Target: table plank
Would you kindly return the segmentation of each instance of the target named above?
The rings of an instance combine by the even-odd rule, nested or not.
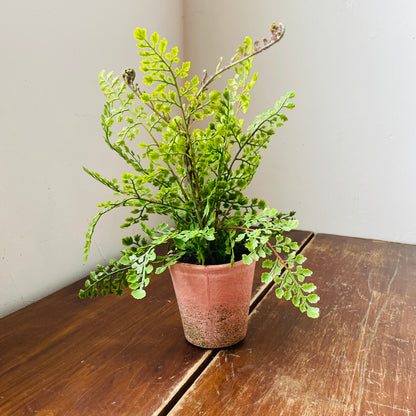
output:
[[[80,300],[77,295],[81,282],[73,284],[35,303],[0,320],[0,416],[48,415],[83,416],[153,415],[166,413],[169,403],[193,381],[212,356],[212,350],[198,349],[185,341],[171,279],[167,273],[152,277],[146,298],[139,302],[128,295]],[[258,298],[267,289],[260,281],[261,270],[257,268],[253,297]],[[311,232],[295,231],[289,235],[301,245],[311,237]]]
[[[146,301],[138,302],[129,296],[100,298],[82,301],[77,298],[78,283],[63,290],[0,321],[0,415],[30,415],[34,414],[57,415],[130,415],[133,410],[140,414],[153,414],[176,392],[197,367],[203,364],[210,352],[193,348],[184,339],[172,287],[167,274],[153,278]]]
[[[307,246],[304,253],[308,259],[307,266],[314,270],[314,280],[319,288],[321,316],[318,320],[311,320],[300,314],[287,302],[276,300],[273,291],[264,298],[250,318],[248,335],[244,343],[220,352],[172,410],[171,415],[232,415],[339,416],[376,415],[410,416],[416,413],[416,246],[319,234]]]

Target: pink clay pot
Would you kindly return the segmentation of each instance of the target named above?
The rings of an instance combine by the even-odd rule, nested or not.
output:
[[[204,266],[184,263],[178,263],[169,267],[177,299],[182,321],[185,337],[190,343],[203,348],[221,348],[233,345],[245,338],[247,331],[248,315],[254,275],[255,262],[249,265],[244,264],[242,260],[235,263],[232,267],[228,264]]]

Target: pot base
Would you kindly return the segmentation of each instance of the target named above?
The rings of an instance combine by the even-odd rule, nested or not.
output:
[[[183,309],[182,314],[185,318],[182,318],[185,337],[191,344],[204,348],[224,348],[236,344],[245,338],[247,331],[247,317],[248,311],[244,310],[239,313],[235,310],[231,310],[221,306],[216,310],[205,313]]]
[[[228,264],[222,265],[204,266],[182,263],[178,263],[170,267],[171,274],[181,316],[185,337],[191,344],[204,348],[223,348],[236,344],[245,338],[247,331],[248,315],[251,296],[255,264],[246,265],[241,261],[236,263],[232,267]]]

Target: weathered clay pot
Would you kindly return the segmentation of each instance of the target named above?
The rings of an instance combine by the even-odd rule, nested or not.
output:
[[[231,268],[230,264],[202,266],[184,263],[178,263],[169,267],[178,303],[186,339],[194,345],[205,348],[221,348],[233,345],[242,340],[246,335],[247,331],[248,315],[254,275],[255,262],[248,266],[242,261],[238,261]]]

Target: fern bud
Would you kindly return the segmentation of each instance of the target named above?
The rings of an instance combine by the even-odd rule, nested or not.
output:
[[[122,76],[124,81],[127,85],[131,85],[134,82],[136,74],[133,68],[128,68],[123,72]]]

